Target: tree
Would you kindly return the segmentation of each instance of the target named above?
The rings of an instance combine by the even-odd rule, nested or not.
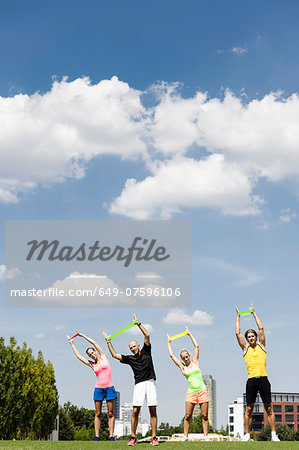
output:
[[[295,433],[289,428],[287,424],[277,424],[276,427],[276,432],[278,436],[281,441],[294,441],[295,439]],[[270,441],[271,439],[271,429],[269,425],[267,425],[257,436],[257,440],[260,441]]]
[[[5,345],[4,337],[0,339],[0,438],[4,439],[21,438],[47,438],[52,429],[57,414],[58,406],[58,395],[55,383],[55,379],[53,367],[49,361],[46,365],[40,351],[36,361],[31,350],[24,342],[22,348],[18,346],[14,337],[11,336],[9,346]]]
[[[66,440],[66,441],[75,439],[74,438],[75,430],[75,428],[71,419],[69,415],[68,415],[63,407],[59,407],[59,412],[58,410],[59,418],[59,440]]]

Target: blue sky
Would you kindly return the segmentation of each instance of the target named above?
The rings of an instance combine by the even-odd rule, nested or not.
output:
[[[9,309],[4,305],[4,220],[83,219],[188,219],[193,221],[193,308],[184,312],[189,315],[180,323],[181,313],[173,313],[170,320],[166,309],[142,309],[135,311],[143,322],[151,325],[154,358],[158,379],[160,420],[178,423],[182,416],[186,382],[168,358],[164,335],[179,332],[187,323],[200,343],[202,372],[213,374],[217,381],[218,425],[226,424],[226,406],[244,391],[246,376],[245,366],[234,336],[234,304],[244,311],[252,300],[266,328],[269,354],[268,370],[273,390],[298,391],[298,363],[294,358],[298,312],[298,230],[299,168],[298,25],[299,6],[295,0],[287,2],[191,1],[114,2],[91,1],[86,5],[76,1],[2,2],[0,8],[0,116],[0,218],[1,336],[15,335],[19,342],[26,341],[36,352],[39,348],[54,364],[61,401],[92,407],[93,374],[75,359],[64,337],[76,327],[103,343],[101,330],[114,331],[131,321],[131,310],[87,309]],[[132,376],[127,368],[112,361],[114,384],[121,391],[122,401],[131,401]],[[125,353],[129,335],[116,342],[116,348]],[[214,319],[205,325],[201,316],[193,316],[195,311],[205,312]],[[253,324],[242,318],[242,329]],[[177,341],[175,349],[188,344]]]

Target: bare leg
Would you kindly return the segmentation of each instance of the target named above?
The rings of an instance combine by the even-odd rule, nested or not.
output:
[[[99,437],[100,428],[101,424],[101,419],[102,401],[95,401],[95,418],[94,422],[95,434],[96,437]]]
[[[157,424],[157,413],[156,411],[157,407],[155,406],[149,406],[150,420],[152,432],[152,435],[153,437],[156,436]]]
[[[207,437],[209,428],[208,413],[208,402],[205,402],[200,405],[201,411],[202,419],[203,431],[205,437],[206,435]]]
[[[185,409],[184,428],[184,434],[187,438],[188,437],[189,429],[192,416],[195,404],[194,404],[190,402],[185,402]]]
[[[274,416],[272,407],[271,403],[264,403],[264,408],[266,412],[268,417],[268,421],[271,428],[271,431],[275,431],[275,416]]]
[[[141,407],[139,406],[133,406],[133,412],[131,418],[131,433],[133,437],[136,437],[136,431],[138,423],[138,417],[140,410]]]
[[[114,415],[114,407],[115,399],[111,400],[109,400],[107,401],[108,419],[108,424],[110,437],[113,437],[114,433],[115,418]]]
[[[252,414],[254,406],[254,403],[248,403],[246,407],[245,415],[244,419],[245,427],[245,433],[251,434],[250,433],[252,422]]]

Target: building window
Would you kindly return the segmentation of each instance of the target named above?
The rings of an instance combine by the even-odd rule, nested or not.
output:
[[[285,417],[286,422],[293,422],[294,420],[294,415],[292,414],[286,414]]]
[[[232,423],[234,422],[234,417],[232,416],[229,417],[229,422]]]
[[[253,414],[252,417],[252,422],[255,423],[259,422],[263,422],[264,418],[264,415],[262,414]]]
[[[281,412],[282,410],[281,405],[273,405],[273,411],[276,412]]]
[[[281,422],[282,420],[282,415],[280,414],[275,414],[275,421],[277,422]]]
[[[293,432],[294,428],[294,424],[287,424],[287,425]]]
[[[275,402],[276,402],[276,395],[272,395],[272,401]]]
[[[299,424],[299,414],[297,417],[297,421]]]
[[[230,407],[229,409],[229,413],[232,414],[233,414],[233,407]]]
[[[285,405],[285,412],[293,412],[294,410],[294,409],[293,405]]]
[[[234,426],[232,425],[230,425],[230,432],[233,432],[234,430]]]
[[[299,405],[297,405],[297,411],[299,414]]]

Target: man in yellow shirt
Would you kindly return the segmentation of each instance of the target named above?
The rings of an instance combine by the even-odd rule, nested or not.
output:
[[[280,441],[275,431],[275,420],[271,403],[271,386],[267,376],[266,367],[267,355],[265,345],[265,335],[262,323],[261,322],[254,310],[253,304],[251,302],[251,312],[253,315],[258,328],[258,334],[255,330],[250,329],[245,332],[245,340],[240,331],[240,317],[238,308],[236,307],[237,314],[235,326],[236,337],[240,346],[243,351],[243,355],[248,371],[248,378],[246,386],[246,408],[244,421],[245,425],[245,434],[241,441],[249,441],[252,422],[252,415],[257,393],[259,392],[261,397],[268,417],[268,421],[271,428],[271,441]]]

